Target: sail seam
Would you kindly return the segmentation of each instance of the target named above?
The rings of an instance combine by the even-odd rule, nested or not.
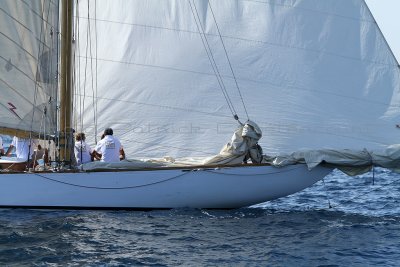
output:
[[[388,105],[387,103],[379,102],[378,101],[366,100],[352,96],[341,95],[333,92],[322,91],[314,90],[297,86],[289,85],[291,84],[285,85],[281,85],[271,82],[256,80],[245,78],[238,77],[238,80],[248,81],[262,84],[267,83],[275,87],[282,88],[286,89],[291,88],[295,90],[307,91],[314,92],[331,95],[348,99],[353,99],[358,101],[365,102],[378,105]],[[190,73],[202,75],[213,76],[216,74],[197,71],[181,69],[177,68],[160,66],[158,65],[145,64],[132,62],[123,61],[119,61],[107,59],[98,59],[101,61],[109,62],[113,63],[130,65],[134,65],[136,66],[152,68],[169,70],[173,71]],[[221,77],[233,79],[233,77],[225,75]],[[389,105],[395,107],[400,106],[400,105]],[[119,99],[107,99],[110,100],[117,100]],[[85,57],[80,56],[81,59]],[[103,98],[98,98],[101,99]]]
[[[263,40],[257,40],[239,37],[226,35],[221,35],[223,38],[228,39],[254,43],[259,43],[277,47],[306,51],[312,53],[316,53],[320,55],[329,55],[356,61],[367,62],[387,66],[399,66],[396,64],[390,64],[383,62],[376,61],[343,55],[331,52],[308,48],[294,46],[292,45],[287,45],[276,43],[271,42]],[[194,34],[201,34],[201,33],[194,31],[178,29],[164,27],[148,25],[141,24],[127,23],[119,22],[108,20],[96,19],[99,21],[107,22],[124,25],[128,25],[140,27],[157,29],[187,33]],[[204,33],[205,35],[210,36],[219,37],[219,35],[215,34],[208,33]],[[81,17],[79,18],[88,19],[85,17]],[[374,24],[376,22],[369,22]]]
[[[14,64],[13,67],[14,68],[24,75],[25,76],[34,83],[36,83],[36,81],[30,77],[27,73],[24,72],[16,66]],[[42,91],[45,95],[49,96],[47,92],[46,91],[42,86],[38,85],[39,88],[43,90]],[[9,60],[7,60],[2,56],[0,54],[0,58],[7,62]],[[0,79],[4,82],[1,78]]]
[[[250,39],[232,36],[222,35],[223,38],[228,39],[239,41],[254,43],[260,44],[287,49],[298,50],[304,51],[310,53],[321,55],[326,55],[353,61],[365,62],[366,63],[385,66],[396,67],[396,69],[399,65],[391,63],[387,63],[379,61],[377,61],[344,55],[339,54],[332,52],[314,49],[296,46],[290,45],[279,44],[261,40]],[[110,61],[118,63],[125,63],[127,62],[117,60],[107,59],[98,58],[98,60]],[[217,35],[211,34],[205,34],[209,36],[213,36],[217,37]],[[200,34],[195,32],[189,32],[187,33]],[[82,55],[78,55],[79,57],[84,58]],[[139,65],[141,63],[132,63]]]
[[[0,6],[0,10],[2,11],[9,17],[17,23],[22,27],[33,35],[37,41],[41,43],[47,47],[45,48],[49,48],[45,42],[42,42],[42,40],[36,36],[35,36],[33,31],[27,27],[15,18],[9,14],[2,8]],[[11,40],[11,39],[2,32],[1,32],[5,37]],[[20,45],[12,40],[15,44],[19,46]],[[20,47],[22,48],[21,45]]]
[[[43,21],[50,26],[53,26],[46,20],[42,19],[42,18],[41,14],[38,13],[33,9],[29,6],[25,0],[19,0],[22,2],[30,9],[30,11],[38,17]],[[53,2],[53,1],[50,0],[49,3],[55,5]]]
[[[142,105],[146,106],[150,106],[168,109],[178,110],[183,111],[196,113],[208,115],[217,117],[230,118],[232,117],[229,115],[212,113],[210,112],[201,111],[192,109],[176,107],[172,106],[161,105],[149,103],[140,102],[136,101],[128,100],[113,98],[100,97],[96,97],[96,99],[98,99],[110,101],[115,101],[128,103]],[[89,98],[94,98],[94,96],[86,96]],[[83,97],[82,96],[81,94],[77,94],[75,95]]]

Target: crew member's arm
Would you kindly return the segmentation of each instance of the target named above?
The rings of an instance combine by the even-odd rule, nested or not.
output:
[[[124,160],[125,158],[125,153],[122,147],[121,147],[119,151],[120,156],[119,154],[119,156],[120,160]]]
[[[13,145],[10,145],[8,149],[7,148],[6,156],[10,156],[11,153],[14,147]]]

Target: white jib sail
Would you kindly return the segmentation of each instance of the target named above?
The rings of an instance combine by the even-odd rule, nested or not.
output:
[[[15,130],[32,131],[38,133],[54,134],[56,129],[57,55],[58,33],[58,1],[46,0],[25,1],[3,0],[0,3],[0,122],[0,128],[13,129],[7,133],[11,133]]]

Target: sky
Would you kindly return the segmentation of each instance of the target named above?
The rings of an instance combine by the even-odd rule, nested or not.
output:
[[[398,62],[400,62],[400,4],[400,0],[366,0],[366,4],[367,3],[377,22],[392,50],[396,57]]]

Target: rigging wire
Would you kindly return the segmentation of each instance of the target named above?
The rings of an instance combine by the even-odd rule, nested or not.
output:
[[[77,85],[79,83],[78,79],[77,70],[79,67],[79,60],[77,62],[77,58],[79,59],[79,58],[76,54],[76,50],[79,49],[79,42],[75,41],[78,39],[79,33],[78,29],[79,27],[79,20],[80,20],[78,8],[75,8],[75,21],[73,35],[74,48],[72,54],[73,52],[73,58],[74,66],[72,73],[72,80],[73,90],[74,96],[78,94],[78,90]],[[76,97],[74,97],[73,100],[73,107],[74,113],[76,115],[77,111],[76,109],[78,105],[78,101]],[[72,125],[73,124],[73,129],[77,129],[77,123],[76,118],[74,115]],[[76,0],[74,5],[78,5],[78,0]]]
[[[57,124],[55,138],[55,147],[54,160],[58,161],[59,159],[60,150],[59,148],[60,132],[58,128],[58,122],[60,122],[60,107],[59,90],[56,90],[56,97],[55,101],[56,105],[56,120]],[[60,27],[61,26],[57,25],[57,35],[56,33],[57,41],[57,46],[56,44],[57,49],[56,53],[57,57],[56,74],[56,79],[57,83],[56,83],[55,87],[58,88],[58,84],[61,79],[60,68],[61,63],[59,55],[61,50],[61,43],[60,41],[62,37],[61,34]],[[60,3],[58,3],[58,5],[57,20],[60,21]]]
[[[75,8],[75,22],[73,27],[72,40],[74,46],[72,49],[73,58],[73,62],[72,63],[74,67],[72,69],[72,80],[73,94],[74,96],[78,93],[79,89],[77,85],[79,84],[78,80],[79,76],[77,74],[77,67],[74,66],[78,65],[80,68],[80,64],[79,60],[77,65],[76,59],[77,59],[76,53],[77,45],[79,48],[79,43],[77,42],[76,41],[79,36],[79,30],[78,32],[79,24],[79,12],[78,8]],[[78,100],[74,97],[73,96],[72,118],[71,120],[72,128],[76,130],[78,129],[78,123],[74,114],[78,113],[77,112]],[[73,135],[72,146],[75,147],[74,137]],[[74,1],[76,6],[77,6],[79,0],[75,0],[77,1]],[[72,130],[72,134],[74,134],[74,130]],[[72,159],[75,156],[71,156]]]
[[[89,53],[90,55],[90,69],[91,85],[92,95],[95,96],[94,81],[94,76],[95,74],[97,78],[97,74],[94,70],[93,56],[92,43],[92,30],[91,21],[89,15],[89,0],[88,2],[88,35],[90,39]],[[93,122],[95,125],[96,121],[96,114],[95,109],[93,109]],[[92,103],[93,107],[95,107],[96,103],[96,99],[94,96],[92,99]],[[95,49],[97,49],[97,45],[96,40],[95,38],[94,42]],[[96,20],[93,21],[96,23]],[[96,36],[94,37],[97,38]]]
[[[81,77],[81,61],[79,55],[76,54],[76,51],[80,51],[80,41],[79,43],[80,37],[80,25],[79,8],[74,9],[76,13],[75,34],[75,39],[74,60],[74,64],[75,66],[74,71],[75,79],[73,83],[75,88],[74,92],[74,96],[81,95],[82,95],[81,90],[82,90],[80,85],[82,84]],[[80,128],[78,127],[79,123],[77,114],[82,114],[83,112],[82,108],[83,102],[82,104],[83,99],[81,96],[79,99],[75,97],[74,100],[75,103],[74,108],[74,123],[75,129],[76,129]],[[78,4],[79,0],[76,0],[76,6],[78,6]]]
[[[86,38],[85,57],[84,75],[83,88],[83,95],[81,103],[80,112],[80,125],[81,132],[83,129],[83,115],[85,107],[86,88],[87,84],[87,75],[88,61],[89,47],[91,46],[90,29],[90,22],[88,19],[87,24]],[[87,1],[87,16],[89,19],[90,15],[90,1]]]
[[[68,150],[68,146],[69,140],[67,142],[66,138],[67,133],[65,131],[67,125],[67,121],[65,120],[61,120],[61,117],[66,117],[66,109],[63,109],[64,114],[61,114],[61,108],[60,108],[59,115],[59,131],[57,143],[58,143],[58,156],[57,160],[60,164],[61,163],[60,159],[64,157],[66,157],[66,152],[64,152],[64,155],[61,154],[62,148],[63,148],[64,151]],[[62,93],[66,96],[68,94],[67,90],[69,89],[61,85],[60,90],[60,94]],[[61,38],[67,38],[67,36],[62,36],[63,35],[67,34],[64,30],[66,29],[61,29],[63,31],[61,34]],[[61,148],[60,143],[61,139],[64,139],[65,137],[65,143],[64,141]],[[65,70],[63,70],[62,75],[66,75]],[[61,121],[63,121],[65,125],[61,125]],[[60,107],[61,107],[64,103],[60,103]],[[64,41],[62,45],[63,47],[64,45]],[[72,80],[73,78],[73,74],[71,78]],[[60,101],[64,101],[61,98]],[[64,26],[62,24],[61,28]],[[62,89],[64,91],[62,92],[61,91]],[[65,76],[63,79],[66,78]],[[68,20],[70,19],[69,17]],[[64,47],[63,50],[65,49]]]
[[[43,137],[44,143],[43,148],[45,152],[47,149],[47,156],[49,157],[51,149],[51,135],[54,134],[54,125],[56,125],[56,121],[54,121],[54,115],[56,115],[54,112],[54,100],[57,96],[58,82],[58,76],[53,74],[57,73],[57,63],[53,64],[53,58],[58,59],[58,51],[54,49],[57,47],[58,42],[58,38],[57,33],[54,32],[54,26],[50,23],[55,21],[58,22],[58,13],[58,5],[50,5],[51,1],[49,1],[47,20],[46,21],[50,28],[50,33],[49,56],[50,60],[46,75],[48,83],[50,83],[49,87],[51,91],[48,101],[43,111],[42,118],[42,122],[41,127],[39,133],[39,140],[41,140],[40,134],[43,133]],[[44,44],[46,43],[44,39]],[[36,161],[36,159],[33,160]]]
[[[215,23],[221,42],[225,52],[226,57],[228,61],[235,83],[236,86],[240,97],[248,120],[249,120],[249,117],[245,103],[239,87],[236,77],[235,73],[234,73],[232,65],[230,60],[224,43],[219,27],[214,13],[211,4],[211,0],[209,0],[208,3],[208,5],[209,7]]]
[[[213,70],[217,79],[219,85],[227,103],[230,110],[233,116],[236,120],[238,120],[238,116],[233,104],[230,98],[217,65],[210,46],[206,36],[205,33],[204,29],[201,23],[200,17],[196,6],[194,2],[189,1],[189,4],[191,8],[192,13],[194,17],[197,28],[200,34],[201,39],[206,52],[208,58],[211,64]]]
[[[94,105],[94,119],[95,143],[97,143],[98,129],[98,116],[97,118],[98,112],[98,100],[97,102],[98,96],[98,44],[97,46],[98,42],[97,21],[97,1],[95,1],[95,5],[94,9],[95,15],[94,13],[95,25],[94,23],[95,31],[95,73],[96,77],[95,82],[95,94],[93,99]]]
[[[91,17],[90,13],[91,7],[89,1],[87,3],[87,17],[86,42],[84,62],[84,71],[82,87],[80,82],[75,85],[77,89],[76,90],[75,96],[79,96],[79,112],[78,112],[79,121],[77,126],[82,132],[84,128],[83,115],[85,111],[86,91],[88,86],[91,88],[92,94],[93,117],[93,121],[95,130],[95,141],[97,142],[98,123],[97,112],[98,105],[97,104],[98,87],[97,66],[97,26],[96,17],[97,7],[96,2],[94,7],[95,9],[95,18],[94,35],[95,41],[92,40],[93,31],[91,23]],[[79,33],[79,14],[77,14],[77,19],[78,45],[80,40]],[[80,81],[80,75],[81,74],[80,67],[80,59],[78,62],[78,68],[79,68],[77,76]],[[93,50],[93,45],[94,47],[94,53]],[[80,49],[78,47],[78,52]]]
[[[76,52],[77,48],[79,51],[79,44],[80,43],[75,40],[79,40],[79,10],[77,7],[75,10],[76,21],[74,31],[74,38],[75,48],[73,51],[74,62],[74,66],[78,65],[77,64],[76,59],[77,59]],[[78,84],[80,84],[80,79],[78,83],[77,78],[80,77],[77,73],[77,71],[79,72],[80,70],[80,60],[78,60],[78,63],[79,69],[77,70],[77,68],[73,68],[73,77],[74,95],[75,96],[79,93],[80,93],[80,87],[78,87]],[[74,129],[78,129],[78,123],[76,119],[76,116],[74,116],[73,121]],[[74,97],[74,106],[75,108],[78,104],[78,100]],[[80,158],[82,158],[82,153],[83,153],[82,149],[81,149],[80,154],[81,152]],[[76,0],[76,6],[78,6],[78,1],[80,0]],[[78,110],[75,110],[74,114],[76,114]],[[79,99],[80,104],[81,103],[82,99]],[[82,147],[82,139],[81,141],[81,147]],[[75,149],[75,142],[74,144],[74,151]],[[79,105],[80,108],[82,106],[80,105]]]
[[[36,64],[36,76],[34,92],[34,99],[32,105],[32,109],[33,109],[31,118],[31,122],[29,134],[28,152],[27,167],[30,160],[30,157],[32,149],[33,129],[36,108],[38,95],[39,82],[42,80],[44,81],[44,77],[45,73],[41,73],[42,69],[40,65],[44,63],[40,60],[43,56],[45,47],[44,44],[46,40],[45,35],[45,23],[40,23],[41,25],[39,37],[40,40],[38,46],[38,52]],[[46,13],[46,8],[45,4],[41,4],[41,22],[47,22],[49,17],[50,11],[50,7],[51,1],[49,0],[47,10],[47,16]],[[46,110],[42,110],[42,120]],[[39,138],[40,136],[40,130],[39,132]],[[47,20],[44,18],[47,17]]]
[[[36,64],[36,72],[37,70],[36,80],[34,80],[35,84],[34,91],[34,100],[32,104],[32,108],[33,110],[31,118],[30,133],[30,139],[32,139],[33,125],[33,123],[35,115],[35,110],[37,100],[38,82],[38,74],[40,75],[39,68],[40,70],[40,55],[43,54],[44,47],[40,44],[44,42],[45,41],[40,41],[38,47],[38,52]],[[43,34],[44,29],[44,25],[42,22],[41,25],[39,37],[40,40],[44,39]],[[44,8],[42,4],[41,16],[40,18],[43,22],[44,20]],[[29,161],[29,156],[28,159]]]

